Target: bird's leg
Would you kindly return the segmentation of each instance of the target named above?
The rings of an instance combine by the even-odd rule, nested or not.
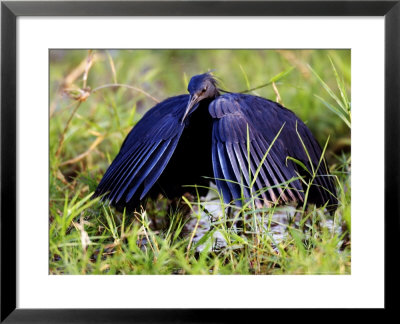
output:
[[[145,206],[146,206],[145,210],[147,211],[147,215],[150,221],[149,225],[150,229],[155,231],[164,229],[169,226],[169,219],[170,218],[166,217],[169,209],[170,203],[164,199],[161,196],[156,199],[147,199]]]
[[[195,197],[189,193],[184,194],[185,199],[180,200],[180,209],[184,218],[186,222],[182,230],[182,235],[189,238],[191,244],[195,243],[201,239],[210,229],[210,222],[208,214],[200,204],[200,201],[196,201]],[[196,249],[201,251],[205,246],[200,246]]]
[[[215,190],[209,190],[206,196],[199,199],[195,198],[194,196],[187,193],[184,197],[189,201],[190,207],[183,200],[180,205],[184,204],[183,208],[186,212],[185,216],[187,221],[183,229],[183,235],[190,238],[193,234],[193,242],[197,242],[209,231],[215,227],[221,226],[219,225],[213,225],[213,222],[220,222],[226,216],[221,205],[220,199]],[[212,243],[210,246],[214,250],[219,250],[227,246],[227,243],[218,228],[211,237]],[[197,251],[202,251],[206,246],[208,241],[197,247]],[[212,182],[209,188],[217,188]]]

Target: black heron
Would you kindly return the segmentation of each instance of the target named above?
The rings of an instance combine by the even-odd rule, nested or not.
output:
[[[146,197],[156,198],[160,193],[169,199],[178,198],[187,193],[205,195],[211,179],[215,182],[226,204],[235,201],[239,206],[252,195],[260,205],[270,206],[274,204],[297,203],[304,203],[307,185],[311,185],[308,194],[307,202],[320,206],[326,205],[331,212],[337,208],[336,191],[334,181],[323,158],[321,147],[305,124],[290,110],[275,102],[253,95],[226,92],[219,89],[216,79],[208,72],[191,78],[188,87],[189,94],[168,98],[150,109],[128,134],[118,154],[104,175],[95,192],[95,196],[101,196],[118,209],[125,208],[129,211],[137,208]],[[187,187],[187,185],[196,185],[199,187]]]

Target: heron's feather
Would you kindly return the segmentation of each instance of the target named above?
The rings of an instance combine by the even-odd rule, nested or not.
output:
[[[116,204],[120,203],[124,204],[128,203],[133,199],[142,199],[162,173],[171,157],[177,145],[185,126],[180,124],[180,120],[184,113],[189,95],[183,95],[167,99],[149,110],[130,132],[124,141],[118,154],[106,172],[94,195],[100,195],[105,194],[104,199],[109,200],[112,204]]]
[[[311,170],[316,170],[310,193],[311,202],[322,205],[329,200],[330,204],[336,204],[337,200],[334,196],[336,191],[332,179],[327,176],[329,173],[324,162],[317,168],[323,151],[307,127],[294,113],[278,104],[263,98],[250,95],[229,93],[218,97],[209,105],[209,112],[214,119],[213,128],[213,146],[217,146],[220,153],[227,149],[229,160],[224,159],[224,166],[227,170],[229,164],[233,172],[227,174],[229,180],[241,182],[244,178],[246,186],[253,184],[252,192],[266,191],[268,200],[295,201],[299,202],[304,200],[304,187],[297,176],[304,175],[304,170],[287,157],[292,157],[300,161]],[[266,200],[266,196],[259,194],[257,198]],[[212,163],[218,163],[215,158]],[[268,155],[263,159],[268,150]],[[253,179],[257,174],[257,179]],[[274,142],[275,137],[279,135]]]

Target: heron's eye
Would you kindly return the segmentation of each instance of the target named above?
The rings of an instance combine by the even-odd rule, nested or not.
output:
[[[205,86],[202,90],[203,94],[207,89]]]

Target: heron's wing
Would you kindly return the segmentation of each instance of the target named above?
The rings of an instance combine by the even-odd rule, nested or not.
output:
[[[295,201],[299,202],[304,200],[304,187],[298,177],[306,172],[302,168],[287,157],[292,157],[300,161],[310,170],[316,170],[316,174],[313,184],[312,199],[307,201],[322,205],[329,200],[331,204],[337,204],[335,187],[324,162],[319,163],[322,152],[320,146],[304,123],[291,111],[274,102],[255,96],[239,94],[226,94],[219,97],[210,104],[209,111],[214,119],[213,126],[213,137],[212,154],[213,164],[217,185],[224,196],[225,201],[238,200],[255,194],[260,199],[269,203],[279,201]]]
[[[147,112],[126,137],[118,154],[104,175],[95,192],[96,196],[102,195],[114,205],[124,206],[141,200],[148,192],[157,180],[165,168],[175,149],[184,128],[181,122],[182,117],[185,111],[189,96],[187,95],[182,95],[167,99],[157,105]]]

